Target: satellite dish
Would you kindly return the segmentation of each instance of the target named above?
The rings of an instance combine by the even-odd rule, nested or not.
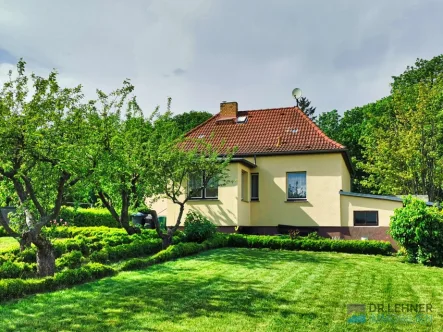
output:
[[[298,100],[302,95],[302,90],[299,88],[295,88],[294,90],[293,88],[292,94],[295,99],[296,99],[297,103],[297,108],[298,106]]]

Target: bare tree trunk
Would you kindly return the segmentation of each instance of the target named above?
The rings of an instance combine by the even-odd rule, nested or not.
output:
[[[55,256],[52,244],[47,239],[43,239],[38,241],[38,246],[36,241],[34,243],[37,248],[37,271],[38,275],[42,277],[49,276],[53,276],[55,272]]]
[[[35,230],[31,230],[23,233],[20,243],[21,250],[31,245],[31,243],[35,245],[37,249],[37,256],[36,254],[37,262],[37,273],[39,277],[53,276],[55,272],[55,257],[53,245],[51,244],[50,240],[46,239],[42,234],[36,234]]]

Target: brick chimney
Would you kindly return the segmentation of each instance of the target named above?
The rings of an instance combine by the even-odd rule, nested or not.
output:
[[[233,118],[237,118],[238,108],[238,103],[236,102],[227,102],[223,101],[220,105],[220,118],[226,119]]]

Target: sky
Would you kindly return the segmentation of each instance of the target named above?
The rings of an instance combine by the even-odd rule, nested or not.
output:
[[[4,81],[7,73],[21,57],[26,61],[28,70],[46,76],[54,67],[59,72],[60,84],[71,87],[82,83],[87,98],[94,98],[96,88],[109,92],[120,87],[125,79],[129,78],[136,88],[135,93],[144,112],[148,115],[158,105],[164,110],[170,95],[174,114],[194,110],[218,113],[221,101],[237,101],[241,110],[295,106],[291,91],[299,87],[320,113],[336,109],[340,112],[375,101],[389,94],[391,76],[400,74],[419,57],[429,59],[443,52],[443,0],[375,0],[371,1],[311,0],[302,1],[290,0],[139,0],[113,1],[89,0],[63,1],[0,0],[0,82]]]

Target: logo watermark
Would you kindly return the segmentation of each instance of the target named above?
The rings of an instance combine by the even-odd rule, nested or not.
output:
[[[381,303],[371,303],[367,304],[347,304],[347,323],[377,323],[400,324],[428,324],[432,323],[432,316],[433,308],[432,304],[423,304],[419,303],[415,304],[406,303],[387,303],[389,304]]]

